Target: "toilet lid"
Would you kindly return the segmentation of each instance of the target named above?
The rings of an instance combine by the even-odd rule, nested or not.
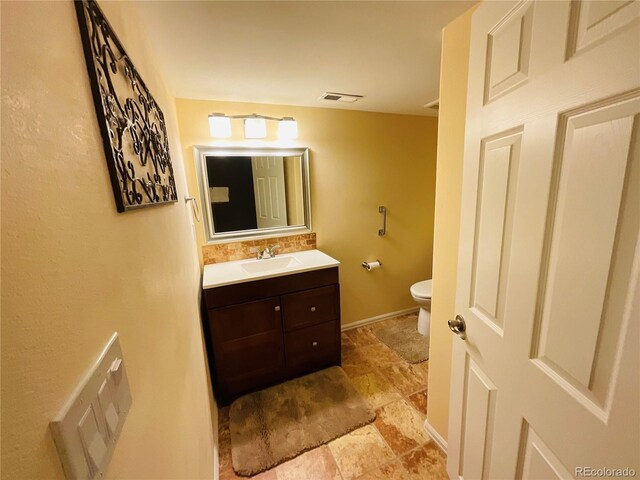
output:
[[[412,285],[410,289],[411,294],[417,297],[424,298],[431,298],[432,294],[432,280],[427,280],[421,281]]]

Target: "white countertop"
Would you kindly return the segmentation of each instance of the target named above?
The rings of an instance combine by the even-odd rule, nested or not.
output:
[[[203,277],[203,290],[223,286],[264,279],[338,266],[340,262],[315,248],[314,250],[290,253],[278,255],[272,259],[257,260],[253,259],[248,259],[205,265]],[[270,260],[292,258],[293,265],[281,268],[268,269]],[[255,265],[260,261],[259,268],[264,265],[265,271],[250,273],[243,269],[243,265],[250,264]]]

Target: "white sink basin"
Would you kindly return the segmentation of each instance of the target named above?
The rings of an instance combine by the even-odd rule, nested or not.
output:
[[[205,289],[269,278],[338,266],[338,261],[317,249],[279,255],[273,258],[257,260],[249,259],[205,265],[203,275],[203,288]]]
[[[241,263],[240,268],[250,274],[265,272],[271,272],[296,266],[301,266],[302,263],[292,256],[277,256],[273,258],[248,261]]]

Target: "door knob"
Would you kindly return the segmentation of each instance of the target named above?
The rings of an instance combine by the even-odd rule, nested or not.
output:
[[[315,312],[316,311],[316,307],[314,306],[313,305],[310,309],[311,312]]]
[[[275,306],[274,310],[277,312],[279,312],[281,309],[281,307],[279,306]]]
[[[449,320],[448,323],[449,328],[452,332],[456,334],[462,339],[466,339],[466,324],[464,318],[460,315],[456,315],[455,320]]]

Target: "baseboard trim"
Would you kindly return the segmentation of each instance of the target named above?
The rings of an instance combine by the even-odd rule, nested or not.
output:
[[[448,445],[446,440],[429,424],[426,419],[424,423],[424,428],[427,433],[434,441],[439,448],[446,454],[447,454]]]
[[[378,322],[397,316],[411,313],[415,313],[419,311],[419,307],[413,307],[411,308],[405,309],[380,315],[349,323],[345,325],[342,325],[341,330],[345,331],[353,329]]]

